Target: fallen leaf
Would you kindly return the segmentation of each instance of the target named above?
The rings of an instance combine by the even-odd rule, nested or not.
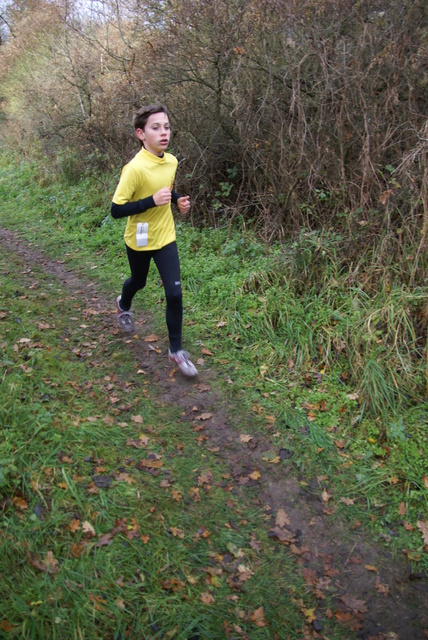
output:
[[[346,594],[340,598],[347,608],[352,610],[353,612],[364,613],[368,610],[367,609],[366,602],[358,599],[356,597]]]
[[[155,342],[159,341],[158,340],[158,337],[156,335],[152,334],[144,338],[144,341],[148,343]]]
[[[46,329],[53,329],[50,324],[46,324],[43,322],[37,322],[37,328],[41,330],[39,331],[46,331]]]
[[[428,546],[428,521],[418,521],[417,524],[418,529],[421,531],[423,540],[426,546],[427,544]]]
[[[198,420],[200,420],[205,421],[211,418],[213,414],[208,412],[206,413],[201,414],[195,418]]]
[[[131,420],[136,423],[138,424],[142,424],[144,421],[143,417],[140,415],[134,415],[136,416],[131,416]]]
[[[175,527],[171,527],[170,530],[173,536],[178,538],[183,539],[185,534],[184,533],[182,530],[182,529]]]
[[[242,582],[244,582],[251,578],[254,574],[254,572],[249,568],[242,564],[238,566],[239,580]]]
[[[70,548],[71,555],[76,558],[80,558],[86,550],[88,546],[86,542],[82,541],[83,542],[75,543],[71,543]]]
[[[201,353],[205,355],[212,356],[214,355],[210,350],[204,347],[201,348]]]
[[[200,383],[202,384],[198,384],[197,387],[200,393],[205,392],[206,392],[210,390],[211,388],[210,386],[204,383]]]
[[[295,542],[296,538],[295,534],[291,531],[285,528],[281,528],[277,526],[269,532],[269,537],[276,537],[280,543],[285,544],[290,544],[291,542]]]
[[[81,525],[81,524],[80,520],[76,519],[73,519],[71,523],[69,524],[69,528],[72,534],[73,533],[74,533],[80,529]]]
[[[422,481],[426,489],[427,488],[428,490],[428,475],[424,475],[422,478]]]
[[[343,503],[349,506],[354,505],[354,499],[343,497],[341,497],[340,500]]]
[[[136,483],[136,481],[130,474],[125,472],[122,472],[115,476],[115,481],[120,482],[124,481],[128,483],[128,484],[132,484]]]
[[[329,507],[327,507],[322,509],[323,513],[327,514],[325,515],[330,515],[334,514],[335,510],[335,507],[333,506]]]
[[[140,461],[134,466],[138,469],[147,468],[149,469],[154,468],[154,469],[159,468],[163,466],[163,461],[159,460],[144,459]]]
[[[97,487],[94,482],[89,482],[87,488],[87,492],[90,494],[98,494],[99,492]]]
[[[182,581],[174,577],[170,579],[165,581],[161,585],[163,589],[173,591],[175,592],[180,590],[184,588],[186,586],[185,585]]]
[[[203,603],[207,605],[211,604],[215,602],[215,598],[214,597],[211,593],[207,592],[203,592],[200,597],[200,599]]]
[[[244,556],[242,549],[237,547],[234,543],[230,542],[226,543],[226,547],[230,553],[232,553],[235,558],[239,558]]]
[[[48,551],[46,554],[45,559],[46,566],[49,573],[56,573],[58,570],[58,561],[54,556],[52,551]]]
[[[113,541],[113,537],[114,537],[112,532],[110,532],[100,536],[95,546],[97,548],[110,545]]]
[[[351,621],[353,617],[351,613],[342,611],[338,611],[334,614],[336,618],[336,619],[340,621],[345,623]]]
[[[194,539],[197,540],[201,538],[203,538],[205,539],[212,535],[211,534],[210,530],[209,532],[205,527],[200,527],[195,535],[194,534]]]
[[[323,502],[328,503],[328,502],[332,497],[331,493],[330,495],[326,490],[324,490],[321,495]]]
[[[91,523],[87,521],[84,521],[82,525],[82,531],[87,534],[93,537],[94,535],[95,537],[95,530]]]
[[[253,533],[252,539],[251,537],[250,544],[251,548],[257,551],[260,551],[262,547],[262,545],[260,541],[256,540]]]
[[[127,447],[128,446],[132,446],[138,449],[145,447],[148,443],[149,441],[149,437],[147,436],[141,435],[138,439],[134,439],[128,438],[126,442]]]
[[[302,608],[301,610],[304,615],[306,619],[306,622],[310,624],[316,619],[315,610],[314,608],[310,609]]]
[[[250,442],[253,438],[254,437],[248,434],[240,434],[239,439],[240,437],[240,441],[246,443]]]
[[[36,555],[30,552],[27,553],[27,556],[31,564],[37,569],[43,572],[53,574],[58,571],[58,562],[53,555],[52,551],[48,551],[45,557],[45,561],[41,561]]]
[[[28,507],[26,500],[20,497],[15,497],[13,498],[12,499],[12,503],[14,504],[16,508],[22,510],[22,511],[27,509]]]
[[[265,627],[267,624],[265,618],[264,609],[263,607],[259,607],[259,608],[255,610],[251,617],[252,622],[258,627]]]
[[[213,474],[210,470],[204,471],[206,472],[201,473],[199,477],[198,478],[198,485],[201,486],[205,484],[210,484],[213,478]]]
[[[304,568],[302,571],[303,576],[306,584],[311,585],[315,585],[318,581],[318,576],[317,572],[313,569],[308,568]]]
[[[390,589],[389,586],[381,583],[378,577],[376,579],[375,586],[376,590],[380,593],[384,595],[388,595],[390,593]]]
[[[365,569],[368,571],[376,572],[377,574],[378,570],[375,566],[371,565],[365,565]]]
[[[257,469],[250,474],[249,475],[248,477],[253,480],[258,480],[261,476],[260,472]]]
[[[189,490],[189,494],[193,499],[195,502],[199,502],[201,498],[200,497],[200,492],[199,487],[191,487]]]
[[[290,520],[288,516],[284,510],[283,509],[279,509],[277,513],[276,519],[275,521],[276,525],[282,528],[286,525],[290,525]]]
[[[405,515],[407,510],[404,502],[401,502],[398,508],[398,513],[400,516],[404,516]]]
[[[106,602],[102,595],[89,594],[89,600],[93,602],[95,610],[103,612],[106,611],[105,606]]]

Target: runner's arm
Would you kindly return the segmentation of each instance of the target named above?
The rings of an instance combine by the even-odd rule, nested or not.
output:
[[[127,202],[121,205],[112,202],[111,209],[111,214],[113,218],[117,219],[145,212],[147,210],[156,206],[156,205],[152,196],[140,200]],[[179,196],[173,189],[171,195],[171,199],[174,204],[177,204]]]

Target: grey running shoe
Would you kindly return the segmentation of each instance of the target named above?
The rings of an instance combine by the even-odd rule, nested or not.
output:
[[[134,324],[132,318],[132,313],[129,311],[124,311],[120,306],[121,295],[116,298],[117,312],[117,317],[119,325],[125,332],[130,332],[134,331]]]
[[[168,356],[170,361],[178,366],[183,375],[187,377],[195,377],[198,373],[197,369],[191,361],[190,361],[188,352],[181,350],[172,354],[170,350],[168,350]]]

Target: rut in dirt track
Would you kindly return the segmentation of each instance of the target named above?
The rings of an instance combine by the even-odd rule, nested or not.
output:
[[[133,341],[132,347],[136,360],[150,378],[162,403],[182,407],[182,421],[194,425],[194,407],[213,416],[204,423],[202,443],[224,461],[229,467],[237,492],[242,492],[244,499],[247,484],[258,491],[258,502],[272,514],[271,533],[278,541],[289,545],[311,591],[318,597],[321,610],[324,592],[333,597],[337,605],[336,614],[342,614],[341,624],[348,622],[351,636],[366,640],[423,640],[428,638],[428,585],[424,576],[412,576],[408,565],[403,558],[395,558],[386,550],[368,542],[362,533],[349,530],[349,526],[328,515],[320,498],[321,489],[315,477],[303,488],[290,465],[270,465],[263,460],[263,453],[275,449],[274,445],[265,434],[258,434],[244,447],[238,434],[246,431],[252,416],[241,416],[236,408],[230,406],[215,389],[216,372],[204,364],[197,379],[187,380],[172,370],[166,357],[167,345],[162,343],[160,354],[147,343]],[[63,262],[50,260],[35,247],[24,244],[10,231],[0,228],[0,242],[17,254],[25,267],[37,264],[59,281],[72,293],[78,293],[83,303],[96,312],[99,324],[117,334],[116,319],[111,296],[103,295],[93,282],[89,282],[67,269]],[[289,518],[286,535],[290,540],[282,539],[284,534],[275,530],[275,514],[282,508]],[[261,479],[248,482],[248,476],[255,468],[261,471]],[[150,317],[145,317],[144,332],[151,334]],[[379,572],[375,575],[366,570],[365,565],[376,566]],[[285,461],[293,453],[282,450],[278,454]]]

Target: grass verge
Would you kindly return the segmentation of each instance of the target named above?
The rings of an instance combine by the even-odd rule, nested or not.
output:
[[[195,433],[181,422],[179,411],[159,404],[135,369],[135,363],[126,344],[111,336],[100,320],[73,295],[36,266],[26,267],[10,253],[0,257],[1,288],[2,358],[1,411],[3,434],[0,451],[1,483],[0,573],[3,586],[1,598],[1,628],[6,638],[221,638],[229,634],[254,638],[281,637],[285,628],[290,638],[301,638],[313,602],[289,552],[269,539],[264,524],[266,513],[262,506],[231,491],[227,471],[220,459],[200,447]],[[341,632],[332,630],[329,638],[342,638]]]

